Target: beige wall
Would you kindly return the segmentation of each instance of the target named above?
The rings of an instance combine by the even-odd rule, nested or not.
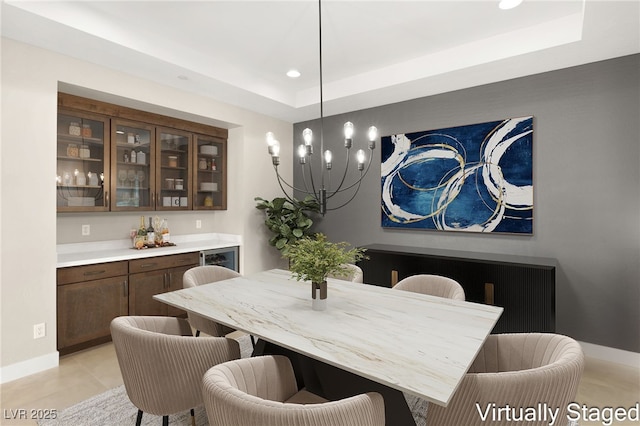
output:
[[[226,123],[229,129],[228,192],[228,210],[217,212],[189,212],[167,215],[175,234],[214,232],[240,234],[243,238],[241,261],[242,272],[248,273],[282,264],[277,252],[268,245],[261,212],[254,208],[254,196],[273,197],[280,191],[274,178],[271,163],[266,153],[264,136],[267,131],[275,131],[283,143],[283,173],[291,177],[291,146],[292,124],[208,99],[3,38],[2,43],[2,88],[0,164],[0,234],[1,238],[0,283],[1,381],[7,381],[57,364],[56,337],[56,294],[55,289],[56,243],[125,238],[129,228],[137,223],[139,214],[124,213],[98,214],[56,214],[54,190],[57,94],[59,82],[113,95],[135,106],[141,102],[154,105],[157,112],[182,111],[181,117],[212,124]],[[33,340],[33,324],[46,322],[47,337]],[[91,237],[80,237],[81,224],[91,224]],[[203,220],[203,229],[195,230],[195,219]]]

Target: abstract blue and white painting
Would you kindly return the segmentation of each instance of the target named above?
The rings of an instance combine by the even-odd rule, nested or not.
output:
[[[381,140],[382,227],[492,233],[533,234],[533,188],[532,169],[533,116],[529,116],[435,130],[385,136]]]

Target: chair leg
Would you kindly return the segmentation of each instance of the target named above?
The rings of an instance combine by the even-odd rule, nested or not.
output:
[[[190,410],[191,416],[191,422],[192,426],[196,426],[195,417],[195,410],[193,408]]]
[[[196,332],[195,337],[199,337],[200,333],[200,330],[196,330]]]
[[[254,349],[256,344],[255,339],[253,335],[250,335],[252,346]]]
[[[142,417],[143,415],[143,411],[139,409],[137,415],[136,422],[136,426],[140,426],[141,424]]]
[[[167,415],[165,416],[163,416],[163,426],[168,426],[169,420],[169,416]]]

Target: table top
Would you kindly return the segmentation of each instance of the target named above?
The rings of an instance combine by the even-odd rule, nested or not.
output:
[[[312,311],[310,282],[297,282],[287,270],[271,270],[247,276],[156,295],[155,299],[202,316],[302,354],[393,388],[446,406],[502,312],[502,308],[441,298],[387,288],[332,279],[328,279],[327,309],[323,311]]]

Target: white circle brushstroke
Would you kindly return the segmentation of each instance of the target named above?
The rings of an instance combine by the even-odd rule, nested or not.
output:
[[[480,163],[466,163],[466,153],[460,153],[456,148],[446,145],[425,145],[411,149],[412,142],[404,134],[392,135],[391,142],[394,148],[392,154],[381,164],[382,188],[382,206],[384,212],[390,220],[402,224],[412,223],[431,218],[437,230],[449,230],[481,232],[493,232],[505,216],[506,209],[521,210],[530,210],[533,206],[533,185],[518,186],[506,181],[499,165],[502,157],[513,144],[532,133],[531,129],[509,137],[516,127],[530,117],[504,120],[481,145]],[[442,189],[441,193],[428,212],[409,211],[394,202],[393,185],[398,179],[408,186],[402,179],[401,172],[405,168],[437,159],[458,161],[459,168],[451,169],[437,188],[410,188],[416,191]],[[481,200],[490,212],[484,221],[464,226],[457,222],[447,225],[446,216],[447,206],[453,202],[461,191],[463,184],[468,183],[469,177],[480,174],[482,183],[495,204],[492,208],[480,195],[481,191],[477,190]],[[473,180],[478,187],[481,181],[477,177]],[[460,143],[454,139],[458,146],[464,149]]]
[[[521,122],[528,120],[528,118],[513,119],[507,120],[494,132],[481,149],[483,160],[487,166],[483,169],[483,176],[484,182],[491,194],[496,198],[500,195],[500,190],[494,183],[490,165],[498,165],[502,157],[510,146],[522,138],[532,133],[531,129],[506,139],[508,134],[514,130]],[[508,208],[522,210],[531,209],[533,205],[533,185],[518,186],[511,184],[507,181],[502,181],[502,176],[500,176],[503,187],[504,195],[504,201]]]

